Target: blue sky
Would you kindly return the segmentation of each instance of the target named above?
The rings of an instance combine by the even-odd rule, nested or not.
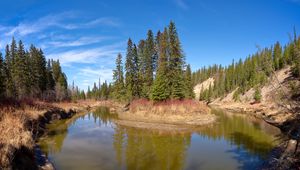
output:
[[[10,0],[0,1],[0,46],[1,52],[13,35],[17,40],[22,39],[28,48],[31,43],[43,49],[47,58],[60,59],[61,63],[70,83],[74,80],[80,88],[85,89],[98,79],[111,81],[116,54],[120,52],[124,54],[126,47],[126,41],[130,37],[136,42],[145,37],[147,30],[151,29],[155,32],[164,28],[171,20],[175,21],[187,61],[191,65],[193,70],[212,64],[229,64],[234,59],[244,58],[257,50],[257,46],[263,47],[272,45],[276,40],[285,43],[289,41],[289,33],[293,32],[294,25],[300,33],[300,0],[177,0],[130,0],[124,1],[102,0]]]

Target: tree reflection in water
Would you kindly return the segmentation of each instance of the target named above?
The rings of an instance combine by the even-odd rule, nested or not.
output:
[[[227,168],[250,169],[257,168],[259,162],[264,159],[269,152],[276,144],[274,134],[279,134],[279,130],[269,126],[264,122],[249,118],[248,116],[239,116],[222,112],[223,111],[213,110],[214,114],[218,115],[218,121],[213,124],[197,127],[185,132],[175,131],[165,131],[131,128],[115,124],[113,120],[118,119],[117,114],[109,114],[109,108],[104,107],[100,107],[93,112],[82,115],[75,115],[78,116],[68,120],[62,120],[52,124],[48,125],[48,135],[40,140],[39,142],[43,151],[52,158],[57,161],[60,167],[68,167],[78,169],[95,164],[94,169],[106,167],[109,169],[191,169],[206,168],[220,168],[214,162],[218,162],[221,166]],[[72,160],[76,158],[82,160],[78,162]]]
[[[114,148],[116,152],[116,158],[120,167],[126,167],[126,169],[183,169],[184,167],[185,159],[187,154],[187,150],[190,145],[191,135],[190,133],[172,133],[172,134],[164,132],[139,129],[131,128],[120,126],[116,126],[114,136]]]

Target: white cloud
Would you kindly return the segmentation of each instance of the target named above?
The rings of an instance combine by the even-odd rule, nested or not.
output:
[[[98,82],[100,77],[101,81],[102,84],[105,81],[111,82],[112,80],[113,70],[108,68],[97,68],[85,67],[87,68],[83,68],[79,69],[79,71],[76,75],[76,77],[80,77],[85,79],[77,79],[76,82],[78,82],[80,84],[80,88],[85,90],[89,87],[88,86],[92,87],[95,81],[98,87]]]
[[[187,10],[189,8],[185,1],[183,0],[175,0],[176,5],[181,8],[185,10]]]
[[[101,17],[103,18],[99,18],[89,22],[84,25],[88,26],[103,25],[112,26],[116,27],[120,25],[120,23],[116,18],[106,17]]]
[[[65,24],[64,25],[63,20],[74,17],[75,16],[71,13],[59,13],[61,14],[52,15],[48,15],[44,17],[40,18],[33,22],[21,22],[16,26],[5,27],[8,31],[4,34],[7,36],[17,35],[15,34],[17,34],[21,36],[25,36],[30,34],[40,32],[50,27],[57,27],[67,29],[74,29],[78,27],[75,25],[69,24]]]
[[[104,26],[113,26],[115,27],[120,25],[119,21],[115,18],[107,17],[103,17],[95,19],[90,21],[82,22],[70,23],[70,19],[79,18],[74,14],[76,13],[68,12],[64,12],[66,13],[52,14],[48,15],[40,18],[34,21],[29,22],[27,21],[23,21],[19,23],[15,26],[0,26],[0,30],[1,32],[5,31],[4,35],[6,36],[10,36],[17,35],[24,36],[35,33],[41,32],[51,27],[55,27],[64,29],[68,30],[79,29],[83,29],[101,25]]]
[[[59,59],[62,65],[68,66],[69,64],[74,63],[82,63],[89,64],[96,63],[98,62],[100,58],[107,57],[116,57],[116,56],[120,51],[121,53],[120,46],[122,44],[118,43],[112,45],[100,47],[99,48],[83,49],[77,49],[59,53],[55,53],[49,54],[47,56],[48,58]]]
[[[101,36],[103,37],[92,36],[94,37],[81,37],[75,40],[69,41],[61,41],[63,40],[57,41],[53,41],[49,42],[50,47],[71,47],[87,45],[101,42],[104,40],[107,40],[112,38],[110,37]]]

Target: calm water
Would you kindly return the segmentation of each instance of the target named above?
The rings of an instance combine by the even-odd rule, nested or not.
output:
[[[110,114],[108,108],[100,107],[93,113],[89,113],[82,116],[68,120],[59,121],[48,126],[50,132],[48,136],[40,140],[40,144],[42,149],[58,169],[81,169],[85,170],[96,169],[130,169],[143,170],[188,169],[192,170],[199,169],[254,169],[260,166],[262,162],[277,142],[276,137],[279,133],[278,129],[274,128],[263,122],[246,116],[226,114],[220,111],[212,111],[219,116],[218,123],[207,126],[194,129],[190,132],[168,132],[148,130],[125,127],[113,123],[113,120],[118,118],[114,114]]]

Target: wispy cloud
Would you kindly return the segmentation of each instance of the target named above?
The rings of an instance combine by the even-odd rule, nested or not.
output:
[[[77,49],[59,53],[53,53],[48,55],[49,58],[58,59],[59,59],[62,64],[66,66],[68,66],[73,63],[81,63],[90,64],[97,63],[98,60],[105,57],[115,57],[120,50],[120,43],[117,43],[117,44],[106,46],[101,47],[97,48],[85,49]]]
[[[177,6],[181,8],[182,9],[187,10],[189,7],[185,1],[186,0],[174,0]]]
[[[110,17],[101,17],[103,18],[98,18],[89,22],[85,24],[85,26],[89,26],[102,25],[113,26],[115,27],[120,26],[120,23],[118,19]]]
[[[65,29],[75,29],[77,25],[63,23],[63,20],[74,17],[75,16],[71,13],[59,13],[61,14],[49,15],[42,17],[33,22],[27,22],[25,21],[21,22],[16,26],[12,26],[4,27],[4,28],[9,31],[4,34],[7,36],[11,36],[17,34],[21,36],[25,36],[30,34],[40,32],[50,27],[57,27]]]
[[[76,23],[70,21],[70,19],[79,18],[81,18],[74,13],[70,12],[64,12],[66,13],[52,14],[48,15],[37,19],[38,20],[32,21],[22,21],[16,25],[14,26],[5,26],[1,25],[0,27],[0,31],[3,32],[4,30],[4,35],[6,36],[10,36],[17,35],[24,36],[35,33],[39,33],[50,28],[54,27],[64,29],[66,30],[83,29],[89,28],[97,26],[111,26],[116,27],[120,25],[120,21],[116,18],[108,17],[102,17],[95,19],[87,21],[76,22]]]
[[[111,39],[113,37],[104,36],[100,37],[94,36],[96,37],[92,36],[94,37],[83,37],[77,38],[79,39],[65,41],[63,40],[50,41],[48,44],[52,47],[73,47],[86,45],[93,44],[101,42],[105,40]]]

